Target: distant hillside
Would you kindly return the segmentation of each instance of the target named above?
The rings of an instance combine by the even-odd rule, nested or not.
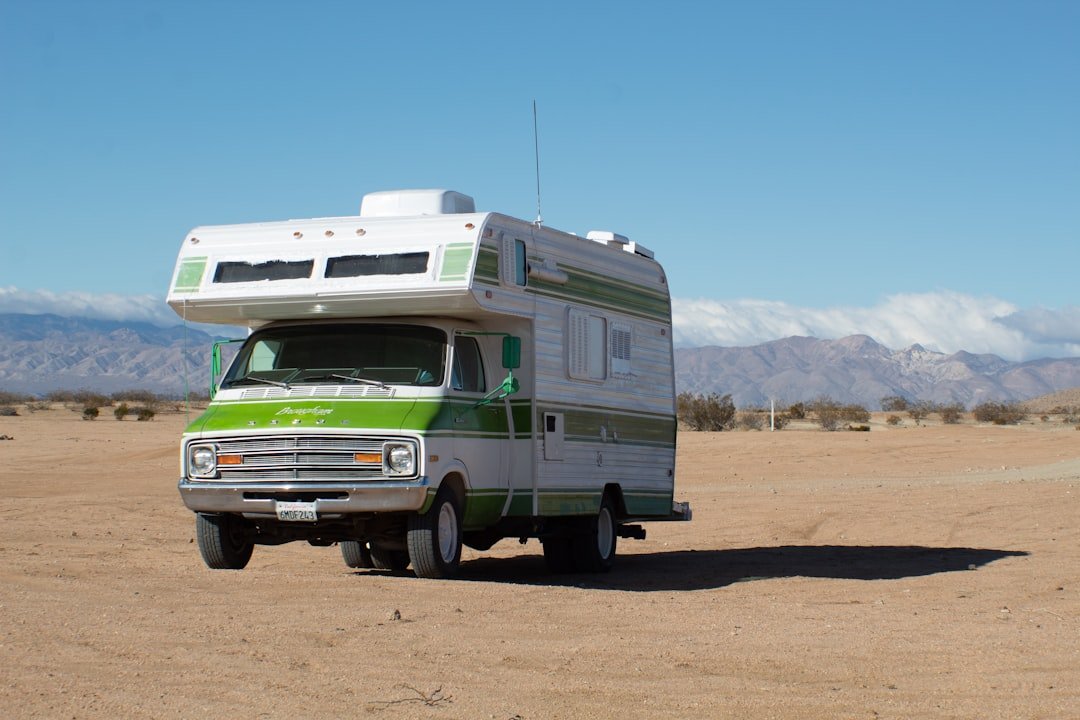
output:
[[[208,385],[210,347],[215,338],[201,330],[180,325],[164,328],[147,323],[111,321],[48,315],[0,314],[0,388],[12,391],[41,394],[58,389],[90,389],[105,393],[125,389],[148,389],[161,394],[183,394],[186,377],[192,391],[205,391]]]
[[[676,349],[676,384],[680,391],[730,393],[737,406],[767,405],[771,397],[782,403],[805,401],[824,396],[877,409],[881,398],[890,395],[937,402],[959,402],[969,407],[988,400],[1020,401],[1080,386],[1080,358],[1048,359],[1012,363],[992,354],[975,355],[963,351],[948,355],[916,346],[894,351],[861,334],[835,340],[822,340],[806,337],[792,337],[752,347],[713,347]]]

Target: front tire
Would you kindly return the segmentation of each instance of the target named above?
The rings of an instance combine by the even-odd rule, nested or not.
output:
[[[589,519],[586,532],[574,538],[573,545],[574,562],[579,571],[601,573],[610,571],[614,564],[617,542],[617,527],[615,506],[609,495],[604,494],[598,514]]]
[[[432,505],[427,512],[410,516],[407,537],[408,553],[417,577],[426,578],[449,578],[457,573],[460,562],[462,547],[461,512],[456,494],[445,484],[438,492]]]
[[[254,544],[242,520],[230,515],[212,515],[196,514],[196,536],[201,555],[208,568],[239,570],[246,566],[252,555]]]
[[[366,542],[360,541],[343,541],[339,543],[341,554],[346,565],[351,568],[367,569],[374,567],[371,554]]]

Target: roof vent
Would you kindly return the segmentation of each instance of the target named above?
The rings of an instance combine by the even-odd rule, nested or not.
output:
[[[630,241],[627,237],[610,231],[589,231],[587,235],[587,239],[613,247],[620,248],[627,252],[643,256],[650,259],[654,259],[654,253],[647,248],[635,242]]]
[[[361,201],[360,217],[409,217],[429,215],[475,213],[475,204],[472,197],[451,190],[435,189],[415,189],[411,190],[381,191],[366,194]]]

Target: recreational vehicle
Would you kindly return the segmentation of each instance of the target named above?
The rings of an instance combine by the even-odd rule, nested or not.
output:
[[[419,577],[450,577],[458,570],[463,544],[482,552],[503,538],[538,538],[552,572],[601,572],[612,568],[618,537],[645,538],[642,521],[689,520],[690,508],[674,500],[676,426],[670,299],[665,273],[648,249],[612,232],[590,232],[586,238],[492,212],[475,212],[473,198],[444,189],[368,193],[357,216],[194,228],[181,243],[167,302],[185,321],[245,326],[250,332],[223,373],[220,344],[214,346],[210,405],[183,433],[179,493],[195,517],[199,550],[210,569],[243,569],[256,546],[302,540],[318,546],[339,543],[346,565],[402,571],[411,566]]]

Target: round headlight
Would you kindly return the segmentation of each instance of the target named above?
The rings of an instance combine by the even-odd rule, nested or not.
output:
[[[396,445],[388,448],[387,457],[387,466],[394,474],[412,474],[414,471],[414,456],[412,447],[404,445]]]
[[[191,451],[191,466],[196,474],[204,475],[212,473],[216,467],[216,455],[213,449],[209,447],[197,447]]]

